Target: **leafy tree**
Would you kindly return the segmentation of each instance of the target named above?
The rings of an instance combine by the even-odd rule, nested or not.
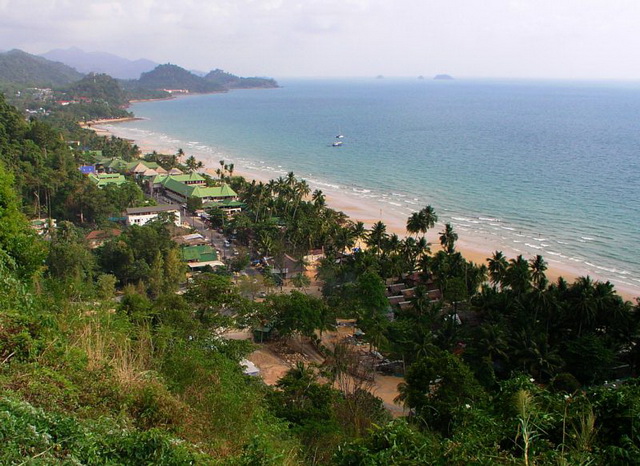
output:
[[[458,416],[458,407],[467,405],[471,407],[478,403],[484,402],[486,398],[485,393],[473,376],[469,368],[457,357],[449,353],[437,350],[433,355],[423,357],[417,360],[408,370],[405,377],[405,382],[399,386],[400,394],[398,398],[415,413],[416,418],[431,428],[447,435],[451,433]]]
[[[164,260],[164,289],[168,291],[176,291],[185,279],[185,272],[186,266],[182,261],[179,254],[178,248],[171,248],[167,250]]]
[[[237,298],[237,294],[234,289],[230,277],[211,273],[203,273],[194,277],[192,282],[188,285],[187,290],[184,295],[185,299],[196,309],[196,317],[203,323],[208,325],[214,323],[224,308],[234,303]]]
[[[45,251],[43,245],[36,237],[35,233],[30,229],[24,216],[20,213],[18,200],[12,187],[14,178],[4,170],[0,163],[0,260],[4,266],[16,271],[20,277],[26,278],[31,277],[42,267]]]
[[[440,439],[427,432],[421,432],[401,418],[385,425],[375,426],[369,435],[363,438],[355,440],[342,446],[337,450],[334,458],[335,464],[343,466],[362,465],[398,465],[421,464],[436,464],[441,457],[440,447]]]
[[[603,340],[592,334],[588,334],[567,342],[565,351],[562,353],[565,360],[573,375],[584,385],[590,385],[596,383],[600,383],[607,379],[614,362],[615,356],[614,352],[608,348]]]
[[[147,282],[149,287],[149,292],[151,297],[154,298],[158,297],[163,291],[165,282],[164,271],[164,261],[162,254],[160,250],[158,250],[151,264],[150,271]]]
[[[188,197],[186,205],[187,205],[187,209],[188,211],[193,213],[203,208],[202,198],[196,197]]]
[[[323,331],[333,326],[332,315],[326,305],[318,298],[301,293],[297,291],[293,291],[289,294],[285,294],[269,295],[266,300],[267,311],[270,316],[270,322],[272,326],[278,333],[281,337],[288,337],[294,334],[300,334],[307,337],[313,336],[316,330]]]
[[[49,254],[46,261],[49,274],[57,279],[74,281],[78,285],[92,281],[95,264],[94,257],[89,251],[80,232],[69,222],[61,222],[53,233],[49,249]]]
[[[117,280],[114,275],[106,274],[102,274],[98,276],[96,283],[96,289],[98,298],[104,300],[108,300],[112,299],[115,293],[115,287]]]

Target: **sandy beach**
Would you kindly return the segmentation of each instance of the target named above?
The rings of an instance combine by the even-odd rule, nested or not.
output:
[[[401,237],[406,236],[406,215],[395,210],[392,205],[379,203],[372,199],[359,197],[330,186],[315,186],[310,182],[311,189],[321,189],[325,195],[329,206],[348,215],[353,221],[361,221],[368,227],[380,220],[386,224],[388,233],[395,233]],[[501,250],[509,258],[514,258],[516,254],[497,244],[493,244],[491,238],[470,238],[460,233],[457,248],[467,259],[478,264],[484,263],[497,250]],[[556,281],[560,276],[570,282],[586,274],[578,267],[572,267],[568,264],[559,262],[549,257],[544,257],[548,264],[547,276],[550,281]],[[91,122],[90,128],[101,135],[120,137],[131,140],[131,136],[126,136],[119,132],[117,123],[139,119],[138,117],[112,120],[103,120]],[[235,164],[234,174],[242,176],[249,180],[267,182],[280,174],[241,166]],[[155,151],[159,153],[176,153],[179,148],[160,141],[137,139],[133,142],[139,146],[143,154]],[[219,167],[219,157],[214,158],[209,154],[191,150],[186,156],[193,155],[204,163],[206,169],[214,169]],[[640,294],[637,290],[614,282],[617,292],[625,299],[634,301]],[[432,251],[437,251],[439,247],[439,233],[444,227],[439,222],[427,235]],[[602,281],[608,278],[591,273],[591,278]],[[286,170],[282,170],[282,175],[286,175]]]

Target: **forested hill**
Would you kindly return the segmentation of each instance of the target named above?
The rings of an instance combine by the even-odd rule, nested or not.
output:
[[[20,50],[11,50],[10,52],[0,53],[0,82],[45,87],[51,87],[67,85],[82,78],[83,75],[73,68],[58,62],[54,62],[41,57],[29,54]]]
[[[0,53],[0,86],[11,91],[22,91],[26,88],[33,87],[53,88],[58,92],[57,99],[66,100],[78,95],[91,99],[103,99],[104,95],[88,92],[92,86],[91,82],[98,78],[105,84],[107,77],[112,84],[119,86],[120,90],[111,89],[112,93],[123,94],[114,101],[123,106],[129,100],[139,99],[166,98],[169,94],[163,90],[183,90],[196,93],[222,92],[233,89],[264,88],[279,87],[274,79],[253,77],[245,78],[217,69],[210,72],[204,77],[199,76],[176,65],[170,64],[159,65],[152,70],[141,74],[139,79],[121,80],[113,80],[110,75],[93,73],[85,75],[62,63],[53,61],[18,50]],[[21,106],[14,98],[12,103]]]
[[[190,92],[205,93],[210,92],[222,92],[230,89],[249,88],[273,88],[278,86],[275,80],[266,78],[242,78],[218,69],[212,71],[204,77],[198,76],[176,65],[170,64],[164,64],[157,67],[153,70],[142,74],[137,83],[139,88],[152,89],[176,89],[187,90]]]
[[[228,89],[266,88],[277,88],[278,86],[277,82],[271,78],[252,77],[242,78],[219,69],[215,69],[208,73],[204,78],[206,80],[212,83],[220,85]]]

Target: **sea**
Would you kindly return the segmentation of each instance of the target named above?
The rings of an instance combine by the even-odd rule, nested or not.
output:
[[[140,141],[155,141],[162,147],[203,158],[215,169],[219,160],[234,164],[238,170],[252,170],[276,178],[290,171],[309,181],[312,188],[336,193],[405,217],[427,205],[434,207],[442,224],[450,221],[462,240],[487,251],[501,250],[510,255],[522,254],[528,258],[541,254],[552,266],[611,282],[640,297],[640,82],[599,82],[482,80],[360,79],[279,79],[279,89],[234,91],[222,94],[197,95],[162,101],[135,103],[130,109],[141,119],[111,126],[117,135]]]

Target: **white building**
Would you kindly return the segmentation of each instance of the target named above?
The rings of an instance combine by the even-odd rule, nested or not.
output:
[[[130,208],[126,209],[126,222],[128,226],[135,225],[144,225],[149,222],[158,218],[159,214],[164,212],[174,215],[174,222],[177,226],[181,226],[181,218],[180,207],[177,205],[160,205],[158,206],[154,206]]]

